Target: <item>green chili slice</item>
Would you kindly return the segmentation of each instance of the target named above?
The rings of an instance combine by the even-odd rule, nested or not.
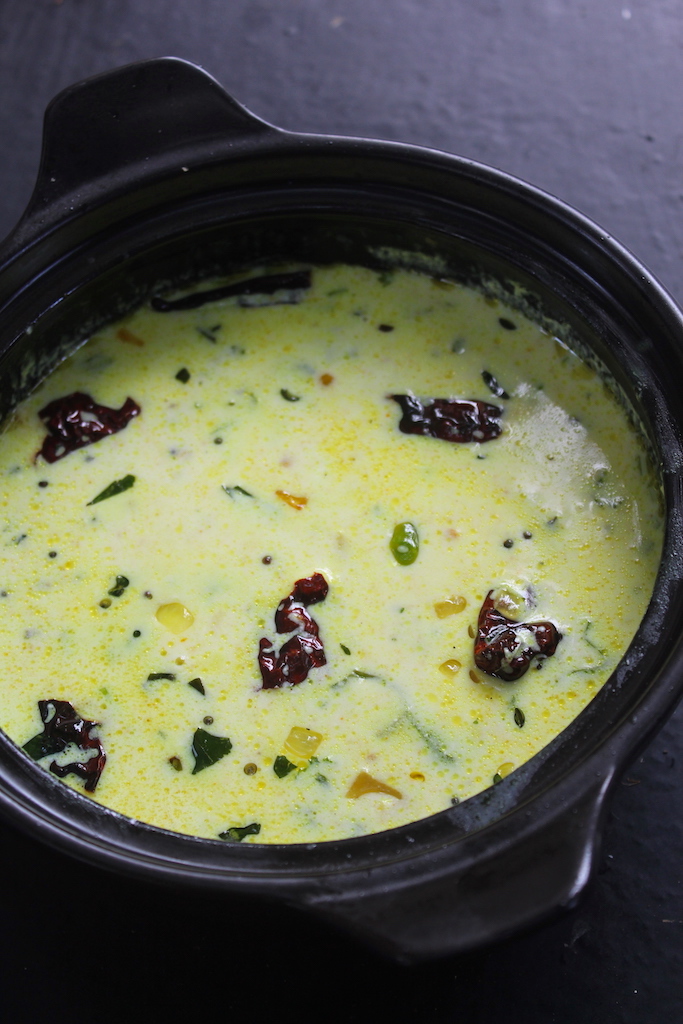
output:
[[[419,550],[419,536],[417,530],[413,524],[409,522],[404,522],[396,525],[391,538],[389,546],[397,562],[402,565],[409,565],[415,562],[418,556]]]

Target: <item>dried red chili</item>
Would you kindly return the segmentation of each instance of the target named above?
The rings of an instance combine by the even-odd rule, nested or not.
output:
[[[44,728],[43,732],[35,736],[25,744],[23,749],[35,760],[50,754],[59,753],[72,743],[78,746],[84,753],[92,749],[97,753],[88,759],[60,765],[55,760],[49,765],[49,770],[61,778],[72,773],[85,780],[85,789],[90,792],[94,792],[106,762],[106,754],[99,738],[91,734],[99,723],[83,719],[68,701],[51,699],[37,701]]]
[[[545,658],[554,654],[562,635],[550,621],[518,623],[508,618],[496,608],[490,591],[484,601],[479,614],[477,634],[474,645],[474,660],[479,670],[505,681],[515,681],[525,674],[534,658]],[[533,637],[532,643],[529,634]]]
[[[504,410],[498,406],[478,400],[456,399],[432,399],[423,401],[411,395],[389,395],[391,399],[397,402],[401,408],[403,414],[398,427],[403,433],[427,436],[455,443],[482,442],[492,440],[500,436],[502,429],[500,419]]]
[[[38,454],[49,463],[53,463],[75,450],[96,442],[125,428],[132,418],[140,414],[140,408],[132,398],[127,398],[123,406],[118,410],[97,404],[89,394],[79,392],[75,392],[62,398],[54,400],[44,407],[39,414],[49,432]]]
[[[327,582],[319,572],[295,582],[292,593],[281,601],[275,613],[275,627],[278,633],[290,633],[298,630],[297,634],[284,643],[277,654],[272,643],[266,637],[260,640],[258,658],[264,689],[276,688],[286,684],[296,685],[306,679],[310,670],[327,664],[322,642],[319,637],[319,626],[306,610],[311,605],[321,602],[326,598],[329,588]]]

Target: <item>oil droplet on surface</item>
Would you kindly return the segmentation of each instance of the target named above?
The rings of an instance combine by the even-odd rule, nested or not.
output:
[[[172,602],[159,606],[156,613],[156,618],[159,623],[172,632],[176,634],[184,632],[194,624],[194,615],[184,605],[179,602]]]

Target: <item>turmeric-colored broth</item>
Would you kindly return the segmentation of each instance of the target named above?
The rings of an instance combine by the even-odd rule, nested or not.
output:
[[[3,518],[0,552],[1,727],[21,746],[43,731],[38,700],[67,700],[83,719],[94,721],[107,761],[91,799],[144,822],[189,834],[245,842],[313,842],[376,832],[426,817],[491,785],[539,751],[580,712],[612,672],[638,627],[650,597],[663,543],[659,491],[640,439],[601,378],[559,341],[510,308],[476,291],[405,270],[383,275],[356,266],[313,268],[311,288],[257,296],[234,296],[182,312],[156,312],[148,306],[93,336],[20,406],[0,442]],[[264,688],[257,657],[262,637],[278,648],[289,636],[275,632],[274,613],[296,582],[318,573],[330,588],[325,599],[309,607],[327,660],[299,683]],[[475,666],[474,643],[480,609],[489,591],[511,620],[552,623],[562,637],[551,657],[535,657],[522,677],[509,683]],[[402,433],[395,394],[480,400],[501,407],[502,434],[493,440],[459,443]],[[118,410],[130,395],[141,411],[122,430],[49,463],[37,456],[47,432],[38,411],[75,391]],[[403,523],[414,529],[418,557],[407,565],[397,560],[395,529]],[[197,732],[228,740],[212,763],[197,761]],[[110,484],[134,476],[131,486],[90,505]],[[74,760],[74,750],[38,759],[43,767]],[[83,791],[84,781],[71,773],[64,782]]]

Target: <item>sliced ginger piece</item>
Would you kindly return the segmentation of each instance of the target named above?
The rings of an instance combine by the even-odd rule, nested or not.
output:
[[[389,795],[399,799],[403,798],[402,793],[392,787],[373,777],[365,771],[361,771],[356,777],[346,793],[347,798],[357,798],[368,793],[380,793]]]
[[[291,507],[299,510],[305,507],[308,502],[308,498],[304,496],[296,496],[288,492],[281,490],[276,490],[276,495],[283,501]]]

